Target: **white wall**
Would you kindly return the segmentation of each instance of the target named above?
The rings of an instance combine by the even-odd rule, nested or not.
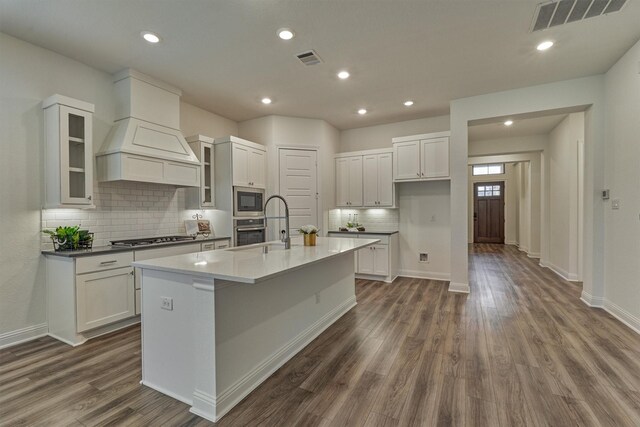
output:
[[[238,134],[238,123],[234,121],[205,110],[187,103],[181,101],[180,106],[180,124],[182,133],[186,137],[197,134],[201,134],[212,138],[216,138]]]
[[[469,141],[468,154],[470,156],[492,155],[540,151],[547,149],[549,138],[547,134],[515,137]]]
[[[71,222],[99,231],[99,241],[117,235],[165,232],[175,232],[183,228],[184,197],[172,187],[149,184],[116,183],[96,186],[98,209],[90,211],[70,210],[41,210],[43,169],[43,113],[41,107],[42,99],[57,93],[96,104],[93,123],[94,135],[94,151],[99,149],[113,123],[115,112],[112,76],[50,51],[0,33],[0,127],[2,131],[0,165],[0,216],[5,227],[0,244],[0,346],[46,332],[46,295],[43,258],[40,254],[42,237],[40,227]],[[233,122],[182,103],[183,119],[190,133],[223,134],[234,129]]]
[[[549,235],[549,251],[548,258],[544,260],[545,264],[567,279],[572,280],[578,280],[579,224],[578,189],[578,146],[584,139],[584,113],[573,113],[568,116],[551,131],[550,136],[549,147],[547,156],[549,175],[549,195],[548,199],[549,217],[548,231]]]
[[[319,223],[322,235],[329,229],[329,210],[335,208],[335,176],[334,157],[339,147],[339,131],[335,128],[322,120],[277,116],[268,116],[239,123],[239,137],[252,141],[266,146],[268,162],[268,178],[267,195],[279,193],[278,147],[306,147],[318,149],[318,187],[320,195],[319,204]],[[270,237],[275,238],[275,231],[283,226],[279,224],[278,228],[274,227],[269,228]]]
[[[340,132],[340,152],[358,151],[370,149],[389,148],[392,146],[391,138],[397,137],[436,132],[449,131],[450,120],[449,116],[433,117],[413,120],[366,127],[344,130]]]
[[[611,200],[604,203],[605,243],[605,281],[604,306],[640,333],[640,145],[639,141],[640,129],[640,42],[638,42],[605,75],[606,99],[606,168],[604,188],[610,188]],[[612,210],[612,199],[620,200],[620,210]]]
[[[399,273],[404,276],[421,277],[443,280],[449,280],[451,269],[449,241],[451,232],[449,199],[450,195],[449,181],[433,181],[431,182],[401,183],[397,185],[399,205],[399,230],[400,258]],[[422,251],[428,253],[429,263],[419,262],[419,255]]]

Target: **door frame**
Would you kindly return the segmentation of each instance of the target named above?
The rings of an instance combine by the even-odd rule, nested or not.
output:
[[[321,196],[322,192],[322,180],[320,179],[319,172],[322,166],[320,155],[320,146],[292,145],[276,145],[278,170],[277,168],[277,187],[278,195],[281,191],[280,172],[281,165],[280,162],[280,151],[284,149],[285,150],[314,151],[316,152],[316,189],[317,193],[316,214],[319,224],[315,225],[321,230],[321,235],[327,232],[322,230],[324,227],[324,219],[322,215],[323,209],[323,205]],[[280,213],[280,208],[278,208]]]
[[[504,180],[478,181],[473,183],[473,207],[474,211],[473,216],[473,239],[474,243],[483,243],[478,241],[478,227],[477,206],[478,202],[477,189],[478,186],[500,185],[500,199],[502,203],[501,209],[499,210],[500,214],[501,224],[500,230],[501,230],[500,234],[501,244],[505,244],[505,190],[506,184]]]

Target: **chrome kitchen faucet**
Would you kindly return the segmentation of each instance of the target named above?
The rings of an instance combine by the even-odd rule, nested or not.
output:
[[[285,249],[290,249],[291,244],[289,226],[289,210],[288,205],[286,201],[282,196],[278,195],[271,195],[265,202],[263,211],[265,212],[265,226],[268,219],[273,219],[266,216],[267,208],[269,201],[275,198],[282,200],[285,206],[285,229],[284,236],[280,239],[285,245]],[[278,219],[281,217],[274,217]]]

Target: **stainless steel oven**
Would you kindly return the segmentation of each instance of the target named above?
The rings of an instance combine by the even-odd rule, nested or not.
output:
[[[262,243],[266,241],[266,235],[265,218],[238,218],[234,220],[235,246],[242,246],[258,243]]]
[[[264,216],[263,206],[264,208],[264,197],[265,191],[261,189],[242,187],[234,187],[234,217],[259,217]]]

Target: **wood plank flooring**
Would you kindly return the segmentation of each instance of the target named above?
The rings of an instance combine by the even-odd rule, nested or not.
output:
[[[510,246],[485,244],[472,246],[470,254],[471,295],[449,293],[445,282],[400,278],[392,284],[358,280],[356,286],[358,305],[268,379],[219,422],[219,426],[395,426],[399,425],[512,426],[640,426],[640,336],[601,310],[588,308],[579,300],[581,285],[564,281]],[[0,425],[93,426],[123,425],[128,426],[195,426],[214,425],[188,412],[188,406],[140,385],[140,327],[132,327],[73,348],[47,337],[0,351]]]

